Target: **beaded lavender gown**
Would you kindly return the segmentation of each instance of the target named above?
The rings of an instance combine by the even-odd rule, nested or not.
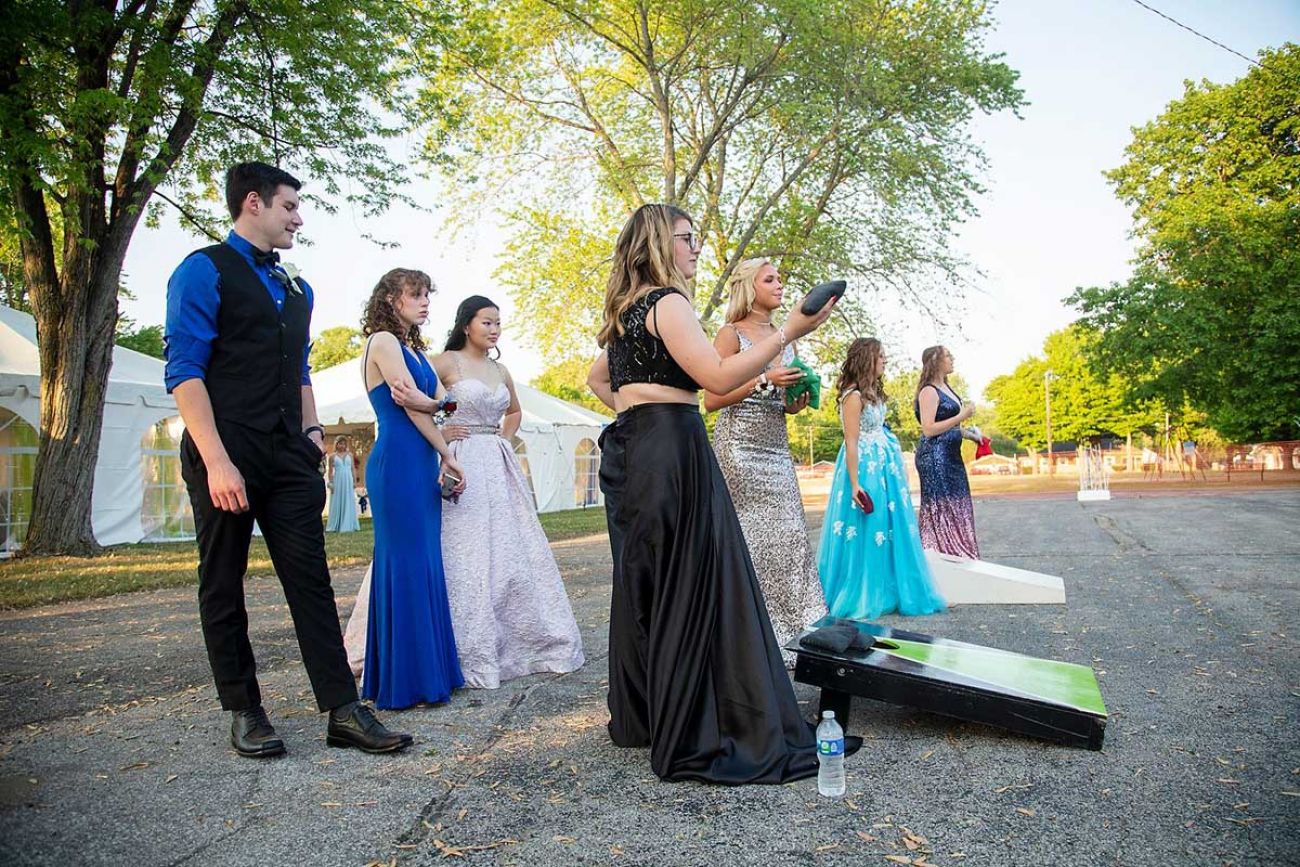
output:
[[[469,426],[470,436],[449,446],[466,473],[467,488],[456,503],[444,501],[442,512],[442,550],[451,617],[466,687],[493,689],[513,678],[540,672],[564,673],[579,669],[585,662],[580,634],[557,565],[539,521],[530,488],[509,442],[499,436],[499,423],[509,404],[509,392],[503,381],[494,386],[463,377],[447,388],[458,407],[448,422]],[[359,602],[368,598],[368,588],[363,583],[352,619],[365,615]],[[357,668],[356,646],[345,638],[353,668]],[[359,631],[349,622],[348,636]]]

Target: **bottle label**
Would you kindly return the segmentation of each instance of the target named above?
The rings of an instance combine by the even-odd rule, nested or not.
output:
[[[819,755],[826,756],[840,756],[844,754],[844,738],[838,738],[836,739],[818,739],[818,749]]]

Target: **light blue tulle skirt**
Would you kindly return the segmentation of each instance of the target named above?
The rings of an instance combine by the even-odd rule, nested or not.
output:
[[[935,586],[923,552],[900,447],[895,436],[886,430],[859,442],[858,482],[874,503],[874,509],[869,515],[853,504],[843,446],[838,455],[819,547],[820,577],[829,610],[834,616],[870,620],[885,614],[924,615],[942,611],[946,605]]]

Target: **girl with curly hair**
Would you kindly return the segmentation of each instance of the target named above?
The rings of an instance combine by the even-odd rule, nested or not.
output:
[[[366,614],[358,611],[366,625],[362,695],[384,708],[403,708],[419,703],[444,703],[463,682],[449,608],[441,546],[442,481],[448,476],[455,478],[454,493],[465,490],[466,476],[429,414],[404,408],[394,401],[394,392],[421,393],[438,400],[446,393],[424,352],[419,328],[427,319],[432,282],[424,272],[396,268],[383,276],[368,300],[362,324],[367,340],[362,363],[366,389],[378,423],[377,439],[366,464],[367,489],[372,501],[375,544]]]

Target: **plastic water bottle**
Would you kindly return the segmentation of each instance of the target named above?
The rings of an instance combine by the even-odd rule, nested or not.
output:
[[[834,712],[827,710],[822,713],[823,718],[816,731],[819,764],[818,781],[818,788],[821,795],[829,797],[839,797],[844,795],[846,788],[844,762],[844,750],[845,746],[843,730],[835,719]]]

